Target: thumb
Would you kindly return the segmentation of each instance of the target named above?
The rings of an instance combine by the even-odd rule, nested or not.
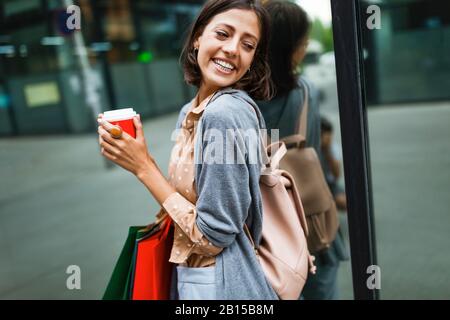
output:
[[[139,114],[133,118],[133,122],[135,126],[136,130],[136,139],[143,139],[144,137],[144,135],[142,123],[140,119],[140,115]]]

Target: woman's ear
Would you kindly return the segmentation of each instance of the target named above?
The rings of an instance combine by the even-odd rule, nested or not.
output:
[[[194,41],[193,44],[193,48],[197,48],[197,49],[199,48],[199,44],[201,37],[202,36],[198,36]]]

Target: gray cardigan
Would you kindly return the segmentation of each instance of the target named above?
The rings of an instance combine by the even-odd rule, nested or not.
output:
[[[251,243],[242,228],[246,222],[255,242],[259,244],[261,237],[263,212],[259,184],[261,165],[260,160],[255,164],[250,162],[247,155],[245,163],[237,164],[220,164],[202,161],[202,156],[212,139],[205,136],[208,129],[218,130],[225,138],[227,129],[252,129],[258,131],[260,126],[265,127],[263,118],[256,104],[244,91],[227,88],[217,92],[206,107],[198,124],[196,144],[194,148],[195,162],[195,180],[198,197],[196,205],[197,215],[197,226],[206,238],[216,246],[225,248],[216,258],[216,299],[237,299],[242,300],[259,299],[263,300],[272,299],[278,299],[276,294],[266,279]],[[245,149],[240,148],[237,152],[243,154],[254,148],[260,150],[260,144],[250,139],[245,144]],[[192,104],[188,103],[181,110],[177,124],[177,129],[181,127],[181,123]],[[252,108],[258,113],[260,122]],[[223,152],[223,159],[225,163],[225,152]]]

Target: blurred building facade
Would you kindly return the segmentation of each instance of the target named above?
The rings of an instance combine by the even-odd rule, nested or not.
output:
[[[126,107],[132,107],[144,117],[150,117],[178,110],[194,93],[194,89],[186,85],[178,61],[184,38],[203,1],[89,0],[0,0],[0,136],[58,133],[81,133],[96,129],[95,114],[101,111]],[[72,3],[80,8],[81,30],[68,30],[66,23],[73,13],[65,11]]]
[[[450,100],[449,80],[450,76],[450,8],[447,0],[362,0],[361,5],[361,17],[367,19],[371,14],[366,12],[368,7],[375,4],[380,8],[381,18],[381,28],[372,30],[365,27],[365,23],[361,22],[365,55],[365,64],[366,96],[368,104],[405,103],[437,100]]]

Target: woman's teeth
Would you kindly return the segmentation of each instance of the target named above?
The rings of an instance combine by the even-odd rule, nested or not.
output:
[[[225,69],[225,71],[230,71],[234,70],[234,66],[224,61],[216,59],[213,59],[214,63],[223,69]]]

